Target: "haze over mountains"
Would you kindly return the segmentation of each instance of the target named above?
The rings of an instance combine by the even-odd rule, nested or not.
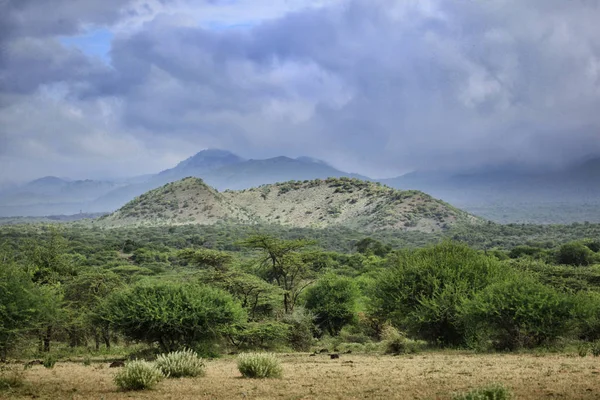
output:
[[[0,189],[0,216],[38,216],[66,214],[109,212],[116,210],[137,196],[164,185],[190,176],[202,178],[204,182],[220,191],[245,189],[273,183],[295,180],[300,181],[333,177],[346,177],[364,180],[376,180],[365,176],[341,171],[323,161],[307,157],[289,158],[284,156],[261,160],[245,159],[225,150],[208,149],[202,151],[171,168],[154,175],[147,175],[119,181],[75,180],[53,177],[44,177],[22,185]],[[536,222],[541,223],[600,222],[600,214],[597,210],[600,202],[600,159],[593,159],[561,170],[533,172],[522,169],[508,168],[462,172],[414,172],[395,178],[378,180],[394,188],[420,190],[480,216],[501,222]]]

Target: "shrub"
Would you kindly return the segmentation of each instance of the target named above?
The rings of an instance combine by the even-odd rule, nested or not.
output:
[[[57,357],[56,356],[52,354],[47,354],[43,361],[43,366],[49,369],[53,368],[55,365],[57,361]]]
[[[591,352],[594,357],[596,357],[600,356],[600,341],[596,341],[592,343],[591,342],[590,348]]]
[[[333,336],[337,335],[343,327],[356,319],[356,310],[359,291],[357,284],[351,278],[338,276],[332,273],[327,273],[317,283],[308,289],[306,296],[306,307],[316,315],[316,322],[319,327]]]
[[[288,340],[291,347],[297,351],[308,351],[312,345],[314,340],[314,336],[319,332],[314,323],[315,318],[313,314],[300,307],[295,307],[295,308],[292,314],[286,314],[281,321],[291,326],[289,333]]]
[[[580,343],[578,346],[578,355],[581,357],[586,357],[588,353],[590,347],[588,343]]]
[[[282,371],[279,361],[275,355],[270,353],[245,353],[238,356],[238,369],[243,376],[247,378],[277,378],[281,377]]]
[[[472,337],[478,335],[481,340],[489,340],[497,350],[511,350],[523,347],[531,348],[543,344],[549,344],[560,336],[568,333],[572,320],[573,301],[569,296],[541,283],[531,276],[516,273],[513,277],[491,285],[464,303],[461,312],[467,331],[467,335]]]
[[[502,385],[494,384],[489,386],[472,390],[466,393],[457,394],[452,397],[453,400],[507,400],[512,398],[512,395],[509,389],[508,389]]]
[[[115,375],[114,382],[121,390],[140,390],[151,389],[165,377],[159,368],[153,363],[137,360],[126,363],[124,367]]]
[[[384,348],[384,353],[389,354],[397,355],[404,354],[414,354],[419,352],[424,347],[425,343],[409,339],[395,328],[391,326],[385,326],[382,332],[382,336]]]
[[[156,366],[161,370],[164,375],[170,378],[189,377],[194,377],[203,375],[205,366],[204,361],[192,350],[188,349],[164,354],[158,356],[155,362]]]
[[[561,246],[557,254],[557,263],[575,266],[586,266],[592,264],[594,260],[595,253],[583,244],[578,242],[570,242],[572,243],[567,243]]]
[[[154,283],[139,284],[123,291],[113,293],[104,304],[101,310],[101,318],[131,339],[144,341],[150,344],[158,343],[162,351],[166,353],[185,347],[192,348],[197,344],[213,340],[221,334],[229,332],[233,326],[245,320],[245,313],[239,304],[234,301],[230,294],[215,288],[190,284],[166,283]]]
[[[487,256],[462,244],[451,242],[445,242],[438,245],[414,251],[406,251],[394,256],[389,262],[395,264],[392,268],[386,269],[378,278],[372,288],[370,307],[370,314],[382,321],[389,320],[397,327],[425,340],[445,345],[463,345],[465,341],[464,330],[458,315],[460,307],[464,300],[470,298],[478,291],[506,275],[506,269],[496,258]]]
[[[232,340],[234,340],[234,344],[239,347],[250,347],[266,349],[275,347],[279,344],[286,344],[290,336],[291,326],[285,323],[274,321],[263,321],[261,322],[250,322],[239,331],[232,335]]]

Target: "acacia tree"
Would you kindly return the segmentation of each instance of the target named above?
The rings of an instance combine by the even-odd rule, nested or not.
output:
[[[276,283],[283,291],[283,306],[286,314],[293,312],[296,303],[300,295],[312,282],[313,272],[308,264],[304,260],[300,251],[313,243],[313,242],[305,240],[280,240],[268,235],[255,235],[250,237],[243,242],[244,246],[261,251],[262,255],[261,260],[261,264],[265,271],[265,277],[267,281]]]
[[[8,353],[15,340],[21,335],[36,326],[41,316],[42,303],[44,302],[44,297],[40,290],[32,282],[29,275],[22,269],[3,258],[0,262],[0,361],[5,361]]]
[[[99,350],[101,338],[107,348],[110,348],[110,334],[108,324],[96,317],[96,311],[100,304],[102,299],[123,285],[121,278],[116,274],[110,271],[105,271],[99,272],[89,271],[73,278],[64,285],[64,298],[67,303],[67,310],[73,315],[67,328],[69,334],[71,347],[77,345],[80,338],[87,333],[91,333],[95,341],[95,347]]]
[[[46,321],[45,326],[39,330],[40,342],[40,351],[49,352],[51,340],[55,326],[62,322],[65,315],[62,311],[62,283],[76,274],[76,271],[70,257],[67,252],[68,243],[57,228],[51,227],[48,236],[44,239],[40,239],[34,242],[30,243],[27,253],[28,272],[31,276],[32,281],[45,292],[54,297],[55,301],[51,303],[45,304],[46,308],[42,314]]]

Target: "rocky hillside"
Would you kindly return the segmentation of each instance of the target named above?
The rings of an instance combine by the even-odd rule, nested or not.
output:
[[[186,178],[146,193],[127,204],[116,212],[97,220],[95,224],[108,227],[131,225],[151,225],[212,224],[223,222],[248,224],[259,223],[273,223],[301,227],[324,227],[337,225],[355,229],[368,230],[391,229],[415,230],[431,232],[443,229],[457,223],[480,223],[479,219],[419,191],[401,191],[376,183],[347,178],[331,178],[323,180],[295,181],[266,185],[246,190],[218,192],[197,178]]]

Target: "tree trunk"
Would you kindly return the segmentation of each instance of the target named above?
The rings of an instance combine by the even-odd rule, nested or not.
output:
[[[109,327],[105,327],[104,329],[103,327],[103,339],[107,349],[110,349],[110,332]]]
[[[44,348],[44,352],[50,352],[50,345],[52,333],[52,326],[50,325],[46,328],[46,332],[43,341]]]
[[[100,337],[97,328],[93,328],[92,331],[94,338],[95,344],[95,348],[97,352],[100,348]]]

